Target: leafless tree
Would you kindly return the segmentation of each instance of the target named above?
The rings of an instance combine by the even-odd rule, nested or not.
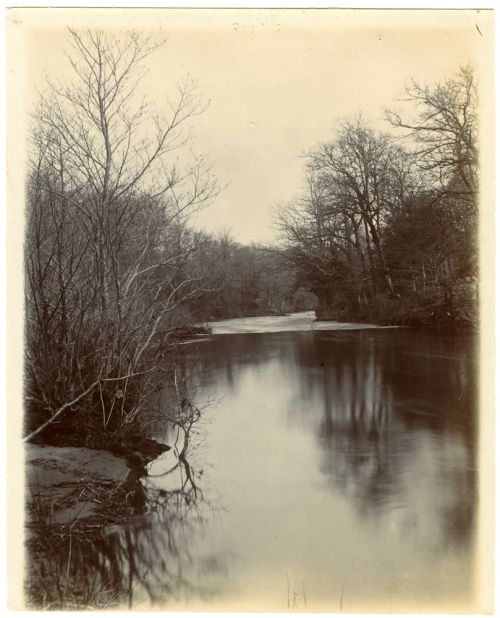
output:
[[[407,137],[416,144],[414,151],[420,166],[425,170],[432,179],[435,190],[439,190],[439,195],[451,197],[467,202],[470,208],[474,208],[477,200],[478,182],[478,119],[477,114],[478,98],[476,82],[472,68],[466,66],[461,68],[453,78],[433,86],[422,85],[414,80],[408,88],[404,100],[417,108],[416,118],[404,118],[397,111],[387,111],[387,117],[393,126],[404,130]]]
[[[34,436],[64,411],[85,409],[90,419],[100,407],[101,429],[118,431],[137,417],[162,357],[162,343],[169,332],[169,317],[176,308],[203,288],[203,282],[189,277],[179,266],[189,248],[182,244],[182,229],[189,215],[211,201],[218,191],[207,161],[190,153],[187,123],[206,109],[191,81],[177,85],[177,94],[163,115],[151,109],[148,101],[136,98],[148,57],[156,51],[161,42],[131,32],[116,36],[96,31],[78,32],[69,32],[72,50],[68,57],[73,76],[66,83],[49,81],[34,118],[31,166],[28,178],[28,218],[26,252],[27,362],[28,409],[36,412],[28,416],[29,438]]]
[[[432,86],[423,86],[414,81],[408,90],[406,100],[417,116],[409,121],[397,112],[386,112],[393,126],[404,130],[403,138],[373,130],[360,118],[342,124],[332,140],[322,143],[310,154],[307,168],[307,186],[303,197],[280,211],[278,221],[288,253],[299,268],[302,277],[325,305],[324,316],[371,318],[409,323],[477,324],[477,257],[478,155],[477,91],[472,70],[466,66],[451,80]]]
[[[353,122],[348,122],[343,125],[334,141],[322,144],[311,156],[310,166],[316,175],[316,181],[323,191],[328,205],[329,212],[342,222],[343,227],[350,230],[349,239],[352,244],[359,248],[362,235],[372,280],[376,288],[381,279],[392,296],[397,296],[390,271],[385,257],[381,237],[381,228],[393,202],[393,161],[396,151],[388,135],[376,133],[370,129],[359,118]]]

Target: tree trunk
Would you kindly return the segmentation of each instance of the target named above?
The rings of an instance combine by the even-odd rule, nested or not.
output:
[[[382,249],[378,232],[372,220],[369,217],[366,223],[368,224],[373,242],[384,278],[388,290],[393,298],[400,298],[399,293],[395,290],[390,272]]]

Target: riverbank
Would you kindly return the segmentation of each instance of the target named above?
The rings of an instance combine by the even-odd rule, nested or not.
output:
[[[62,413],[55,413],[53,422],[44,422],[46,415],[46,408],[28,406],[27,414],[31,415],[31,424],[35,429],[29,437],[29,445],[37,445],[43,447],[63,448],[68,447],[105,451],[125,459],[132,468],[144,467],[171,447],[158,443],[150,437],[151,432],[147,401],[143,397],[140,415],[136,410],[132,417],[120,423],[120,418],[114,425],[108,421],[126,416],[130,405],[123,387],[119,388],[113,387],[109,393],[100,388],[107,381],[103,380],[93,392],[89,388],[87,398],[90,402],[90,409],[78,409],[76,403],[61,406]],[[204,325],[186,325],[173,329],[170,333],[171,344],[173,348],[178,345],[211,333],[211,329]],[[163,385],[168,378],[164,370],[159,380],[149,385],[152,393]],[[171,354],[172,350],[165,348],[165,355]],[[30,434],[31,427],[27,426],[26,434]],[[103,417],[104,409],[109,418]],[[114,411],[120,408],[121,415]],[[44,424],[42,430],[37,428]],[[95,402],[92,406],[92,397]]]
[[[125,449],[119,454],[119,449],[110,450],[81,447],[26,444],[25,456],[26,499],[27,513],[26,523],[28,528],[35,532],[43,527],[46,533],[52,525],[58,526],[58,535],[65,535],[64,525],[70,524],[71,529],[82,520],[89,520],[79,528],[102,528],[111,524],[121,523],[144,508],[144,492],[140,480],[146,473],[146,466],[171,448],[150,439],[142,439],[135,450]]]
[[[211,329],[205,325],[184,325],[186,326],[176,327],[171,333],[171,337],[174,343],[179,342],[183,342],[188,339],[194,337],[202,335],[202,336],[211,334]]]
[[[369,302],[359,303],[345,300],[323,304],[315,311],[319,320],[326,320],[373,322],[383,325],[395,325],[452,331],[460,331],[464,329],[473,331],[479,329],[479,299],[477,283],[474,279],[449,287],[439,285],[429,286],[425,293],[418,293],[414,291],[401,291],[401,296],[391,297],[386,294],[379,294]]]
[[[402,318],[386,319],[379,319],[375,325],[370,321],[362,321],[356,322],[360,327],[373,328],[407,328],[424,329],[430,331],[436,331],[446,333],[466,333],[475,334],[479,333],[479,324],[475,322],[451,316],[443,316],[440,320],[407,316]],[[316,322],[319,324],[324,323],[330,324],[335,319],[327,314],[323,317],[317,318]],[[320,330],[321,326],[316,329]]]
[[[182,430],[189,425],[189,414],[193,407],[186,399],[179,399],[177,384],[170,399],[162,398],[161,412],[158,408],[154,390],[143,405],[143,413],[114,431],[106,431],[102,426],[88,427],[89,419],[83,414],[77,417],[76,410],[68,409],[64,418],[67,422],[56,422],[34,436],[25,446],[25,544],[27,553],[25,586],[27,605],[39,609],[81,609],[104,608],[123,604],[128,592],[124,590],[122,576],[110,581],[107,574],[111,566],[93,564],[94,557],[100,559],[118,539],[124,544],[119,551],[127,551],[127,535],[149,514],[156,513],[171,496],[150,487],[146,479],[148,465],[173,449],[177,460],[185,456],[185,450],[178,451],[175,443],[162,435],[158,442],[155,428],[169,422]],[[210,332],[206,327],[180,328],[175,334],[178,343],[194,340]],[[172,363],[165,363],[163,390],[173,381]],[[94,566],[89,570],[80,566],[90,561]],[[108,560],[119,560],[113,553]],[[116,566],[116,573],[121,573],[123,568]],[[82,431],[74,430],[77,425]]]
[[[171,447],[150,441],[142,443],[142,450],[124,450],[122,456],[107,450],[66,446],[62,447],[30,444],[26,445],[25,544],[28,554],[37,558],[27,561],[26,597],[29,604],[38,609],[76,609],[107,607],[120,592],[111,585],[105,590],[96,588],[89,582],[73,576],[70,567],[74,562],[73,552],[77,549],[84,558],[88,548],[101,541],[115,529],[122,530],[148,510],[148,497],[141,481],[146,472],[146,464]],[[66,571],[54,567],[62,561],[68,565]]]

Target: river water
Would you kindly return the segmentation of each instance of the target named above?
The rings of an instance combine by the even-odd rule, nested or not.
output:
[[[212,324],[214,334],[183,345],[179,351],[180,381],[185,379],[201,413],[189,427],[189,445],[179,463],[180,445],[150,465],[145,487],[163,505],[158,511],[140,519],[131,529],[111,534],[107,552],[126,547],[121,563],[124,577],[135,575],[130,601],[140,610],[152,601],[170,609],[281,611],[469,610],[473,604],[477,486],[476,453],[476,368],[472,339],[413,329],[379,328],[364,325],[314,322],[311,313],[283,317],[230,320]],[[179,445],[185,443],[181,430],[165,427],[158,437]],[[167,406],[168,391],[160,395],[159,406]]]
[[[212,324],[214,335],[185,347],[184,360],[197,371],[196,401],[204,408],[190,444],[189,459],[201,495],[187,527],[186,549],[191,557],[182,568],[187,584],[180,583],[175,591],[182,606],[194,609],[219,609],[323,611],[397,609],[466,609],[472,600],[477,482],[476,468],[475,365],[471,339],[412,329],[368,328],[364,325],[314,322],[310,313],[282,317],[230,320]],[[162,473],[172,466],[159,460],[151,466],[149,482],[168,491],[184,480]]]

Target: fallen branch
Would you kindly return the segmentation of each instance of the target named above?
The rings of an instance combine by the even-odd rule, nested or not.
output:
[[[46,421],[35,430],[31,433],[24,437],[22,441],[27,442],[42,431],[58,417],[67,409],[79,402],[83,398],[91,392],[95,388],[96,388],[100,381],[100,379],[96,379],[85,391],[83,391],[80,395],[70,402],[64,404]]]
[[[63,412],[77,403],[87,395],[102,382],[124,380],[138,375],[142,375],[147,372],[138,372],[114,378],[99,378],[93,382],[90,386],[73,400],[64,404],[46,421],[35,430],[23,438],[22,441],[26,442],[33,438],[46,428],[50,424],[56,420]]]

